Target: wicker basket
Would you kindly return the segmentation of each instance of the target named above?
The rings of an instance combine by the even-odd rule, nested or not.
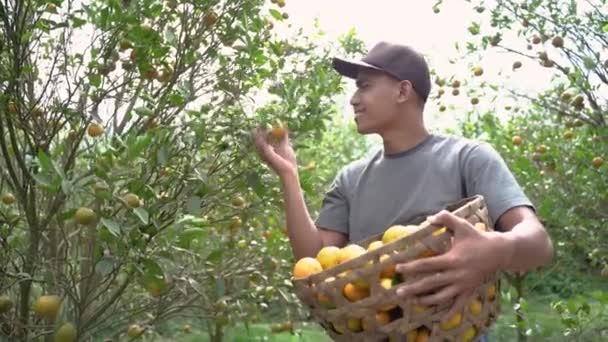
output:
[[[500,299],[499,277],[497,273],[484,284],[478,287],[469,302],[477,299],[475,315],[467,304],[461,314],[461,320],[457,327],[449,329],[442,327],[440,321],[453,302],[444,303],[440,306],[422,308],[395,295],[400,279],[394,279],[388,289],[382,286],[379,281],[382,271],[397,263],[405,262],[419,258],[432,250],[434,254],[441,254],[450,248],[452,240],[452,233],[425,221],[419,225],[420,229],[414,233],[331,268],[302,279],[292,279],[296,294],[309,310],[314,318],[335,341],[408,341],[413,338],[413,331],[419,334],[428,334],[430,341],[462,341],[465,334],[472,338],[464,340],[474,341],[487,332],[498,316]],[[467,198],[446,207],[449,211],[473,224],[484,223],[487,230],[492,230],[483,196]],[[344,288],[349,282],[365,280],[369,286],[368,295],[359,300],[351,301],[344,296]],[[365,248],[373,241],[381,239],[382,234],[365,239],[357,244]],[[376,319],[378,313],[382,314],[385,320]],[[365,330],[360,329],[361,323],[365,326]],[[321,295],[326,301],[320,301]],[[391,317],[387,324],[386,317]],[[406,282],[415,279],[410,277]],[[384,323],[379,325],[378,320]]]

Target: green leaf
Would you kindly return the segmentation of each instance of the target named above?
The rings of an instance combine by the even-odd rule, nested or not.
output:
[[[277,20],[278,20],[282,21],[283,19],[282,13],[277,10],[273,9],[270,9],[269,11],[272,16]]]
[[[192,196],[187,200],[186,205],[186,212],[192,215],[200,215],[200,214],[202,210],[200,206],[202,201],[200,197],[196,196]]]
[[[41,149],[38,152],[38,158],[39,164],[43,172],[44,173],[48,173],[51,169],[52,164],[51,160],[47,154]]]
[[[157,159],[158,165],[163,166],[167,164],[168,160],[168,152],[166,146],[162,145],[159,149],[157,153]]]
[[[136,208],[133,210],[143,224],[149,224],[149,216],[148,212],[144,209],[140,207],[138,208]]]
[[[112,258],[102,257],[97,263],[95,267],[95,272],[99,274],[103,277],[105,277],[112,273],[115,267]]]
[[[608,32],[608,23],[607,23],[602,27],[602,31],[604,32]]]
[[[108,228],[108,229],[113,235],[117,237],[120,235],[121,231],[120,227],[118,223],[110,219],[106,218],[101,218],[101,222],[104,226]]]
[[[68,195],[72,193],[73,185],[70,181],[64,179],[64,180],[61,181],[61,188],[64,194]]]
[[[206,230],[205,230],[201,228],[189,228],[187,229],[186,229],[182,232],[181,233],[179,238],[180,244],[183,248],[189,248],[192,241],[193,240],[198,238],[199,240],[204,238],[206,235]]]
[[[479,34],[480,30],[480,25],[477,23],[473,22],[469,27],[468,30],[472,35],[476,35]]]
[[[153,280],[160,280],[164,279],[164,273],[161,267],[158,263],[151,259],[144,259],[143,261],[142,259],[143,271],[144,275],[146,279]]]
[[[128,158],[130,159],[134,159],[140,156],[144,150],[148,147],[151,141],[152,137],[151,135],[145,135],[143,136],[139,136],[136,138],[134,143],[129,145],[128,154]]]
[[[134,109],[134,111],[140,116],[144,116],[148,117],[153,115],[154,113],[150,108],[144,107],[139,107]]]
[[[213,251],[207,256],[207,261],[212,263],[216,263],[220,261],[222,257],[223,253],[223,250],[221,249],[217,249]]]

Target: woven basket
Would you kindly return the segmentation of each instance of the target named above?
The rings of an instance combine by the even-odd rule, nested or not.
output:
[[[383,271],[394,265],[426,256],[441,254],[450,248],[452,241],[451,232],[426,222],[420,223],[418,230],[414,233],[331,268],[301,279],[292,279],[296,295],[310,311],[313,317],[335,341],[415,341],[415,335],[428,335],[430,341],[474,341],[487,332],[489,327],[494,323],[500,310],[500,284],[498,273],[478,288],[462,310],[460,323],[454,328],[441,327],[441,320],[453,302],[447,302],[439,306],[423,308],[397,296],[396,291],[400,282],[399,275],[394,277],[388,288],[381,285],[379,280]],[[492,230],[485,202],[482,196],[474,196],[449,205],[445,209],[473,224],[484,223],[487,230]],[[369,287],[367,294],[364,298],[352,301],[345,297],[344,289],[347,284],[365,280]],[[382,234],[378,234],[356,244],[366,248],[370,242],[382,239]],[[476,310],[472,312],[469,303],[476,299]],[[417,279],[413,277],[407,279],[404,283]]]

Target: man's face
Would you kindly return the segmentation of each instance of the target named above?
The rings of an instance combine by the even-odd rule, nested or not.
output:
[[[360,134],[382,133],[384,129],[390,127],[398,117],[399,112],[397,106],[400,94],[400,86],[399,82],[383,72],[369,69],[362,69],[359,73],[356,81],[357,89],[353,95],[350,102],[353,107],[358,130]]]

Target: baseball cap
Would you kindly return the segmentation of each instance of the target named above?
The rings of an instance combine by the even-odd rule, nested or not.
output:
[[[431,86],[429,67],[424,57],[410,46],[400,45],[383,41],[378,43],[360,60],[350,60],[334,57],[332,63],[335,70],[346,77],[352,78],[356,78],[361,68],[369,68],[385,72],[399,80],[406,80],[410,81],[414,89],[425,103],[429,95]]]

